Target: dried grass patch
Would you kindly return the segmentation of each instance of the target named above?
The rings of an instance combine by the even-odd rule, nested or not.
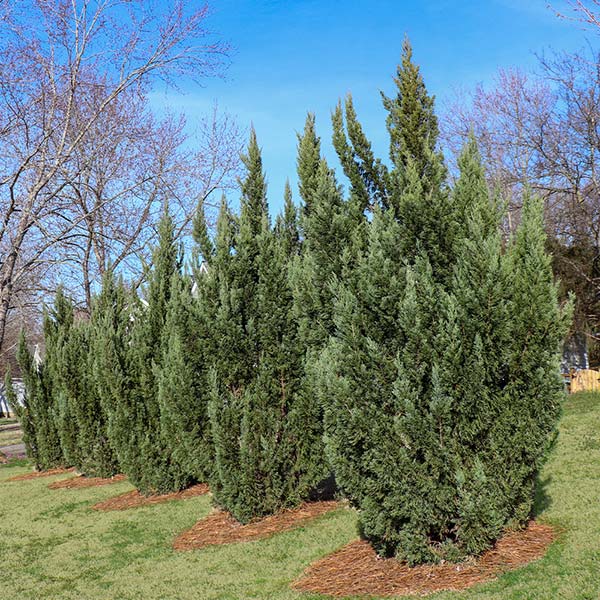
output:
[[[555,537],[553,528],[547,525],[531,522],[525,529],[508,533],[499,540],[494,548],[484,553],[481,557],[459,564],[448,563],[410,567],[395,559],[383,559],[378,557],[368,542],[361,540],[354,541],[326,557],[312,564],[298,580],[291,585],[294,589],[339,597],[349,596],[388,597],[407,595],[423,595],[440,591],[459,591],[494,579],[503,573],[523,566],[542,557]]]
[[[45,477],[70,473],[72,473],[76,470],[73,468],[56,468],[43,471],[35,471],[35,472],[18,475],[9,478],[5,481],[23,481],[35,479],[42,477]]]

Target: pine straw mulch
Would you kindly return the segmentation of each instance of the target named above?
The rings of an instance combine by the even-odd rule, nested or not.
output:
[[[255,540],[269,537],[274,534],[294,528],[325,513],[340,507],[340,503],[336,501],[321,501],[317,502],[303,503],[299,508],[284,510],[278,513],[244,525],[240,524],[228,511],[216,510],[195,524],[191,529],[184,532],[177,537],[173,544],[173,548],[178,551],[184,551],[198,549],[208,546]]]
[[[6,481],[23,481],[35,479],[43,477],[72,473],[76,470],[73,468],[55,468],[51,469],[42,471],[36,471],[19,475],[17,475],[7,479]]]
[[[172,500],[180,500],[208,494],[210,489],[206,483],[197,484],[179,492],[156,495],[145,496],[136,490],[131,491],[95,504],[92,508],[96,510],[104,511],[123,510],[162,503]]]
[[[119,474],[108,478],[92,477],[88,477],[81,475],[71,478],[56,481],[48,485],[48,489],[77,489],[95,487],[126,481],[126,476],[122,474]]]
[[[448,563],[410,567],[395,559],[383,559],[378,557],[368,542],[361,540],[354,541],[337,551],[314,563],[304,572],[303,576],[292,584],[292,588],[338,597],[348,596],[385,597],[408,595],[423,595],[444,590],[449,591],[459,591],[493,579],[505,572],[516,569],[542,557],[555,537],[552,527],[532,521],[524,530],[507,533],[497,542],[496,546],[477,559],[459,564]]]

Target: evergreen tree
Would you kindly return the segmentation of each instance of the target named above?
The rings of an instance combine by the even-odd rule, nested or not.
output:
[[[173,470],[179,470],[178,478],[183,485],[199,481],[207,481],[211,473],[213,460],[213,451],[207,407],[208,396],[206,343],[208,332],[197,305],[202,299],[199,294],[195,302],[192,293],[190,280],[176,273],[173,277],[164,334],[162,362],[158,371],[158,397],[160,409],[160,424],[163,443],[171,456]]]
[[[318,439],[311,435],[313,429],[320,433],[320,426],[305,422],[300,387],[302,376],[302,356],[297,337],[297,325],[292,312],[292,295],[288,279],[288,266],[291,256],[298,253],[298,236],[294,213],[288,195],[287,210],[272,229],[269,219],[260,152],[253,131],[245,161],[248,172],[242,184],[241,211],[238,224],[224,204],[219,217],[215,249],[209,268],[208,277],[217,290],[218,303],[214,314],[214,332],[217,343],[211,378],[210,416],[215,447],[215,472],[210,485],[216,501],[242,522],[273,513],[282,508],[295,505],[307,498],[323,476],[322,457],[318,455]]]
[[[44,366],[36,364],[27,346],[25,335],[21,332],[17,357],[25,389],[23,408],[19,409],[21,423],[23,430],[23,438],[26,448],[28,457],[34,462],[36,469],[41,470],[49,469],[64,465],[64,461],[59,434],[55,424],[56,408],[50,389],[49,379]]]
[[[172,290],[179,290],[180,286],[173,284],[173,277],[181,277],[181,263],[174,235],[174,225],[166,207],[158,229],[158,245],[154,248],[152,266],[149,270],[145,301],[135,310],[129,349],[130,359],[128,364],[131,379],[130,400],[122,405],[129,417],[130,425],[136,432],[132,439],[134,446],[129,448],[127,461],[122,464],[124,471],[139,490],[144,494],[162,493],[180,490],[189,485],[189,475],[181,471],[179,463],[174,460],[161,433],[161,417],[158,382],[166,339],[165,323],[167,311]]]
[[[533,501],[533,491],[538,474],[556,437],[564,390],[560,369],[561,348],[571,322],[573,307],[572,298],[563,308],[558,305],[558,287],[553,278],[551,258],[546,252],[546,238],[543,215],[543,200],[525,195],[520,224],[515,239],[508,252],[507,261],[512,283],[508,379],[503,400],[507,412],[492,432],[494,444],[507,467],[506,493],[511,500],[515,521],[522,522],[530,513]]]
[[[357,223],[360,215],[378,205],[384,210],[392,210],[403,229],[399,239],[405,259],[414,263],[422,252],[427,255],[436,278],[450,277],[453,242],[453,209],[445,183],[446,173],[442,154],[437,151],[438,137],[437,119],[434,113],[434,98],[429,96],[418,67],[413,61],[411,46],[407,38],[403,45],[402,59],[394,79],[397,90],[396,97],[382,96],[387,115],[387,127],[390,139],[389,166],[374,156],[371,146],[359,122],[350,96],[346,99],[344,110],[340,103],[333,114],[333,142],[344,171],[351,184],[350,211]],[[360,242],[356,252],[365,251]]]
[[[429,187],[438,187],[441,173],[441,156],[437,154],[437,146],[439,131],[437,119],[434,110],[434,97],[429,95],[418,66],[413,61],[412,45],[406,37],[403,43],[401,63],[398,67],[394,81],[397,88],[396,98],[387,97],[382,91],[383,106],[388,112],[386,123],[390,141],[389,156],[394,169],[400,173],[405,172],[412,162],[426,193]]]
[[[97,332],[92,321],[81,320],[72,327],[65,345],[62,358],[65,364],[65,370],[71,373],[72,377],[64,381],[64,392],[76,423],[77,460],[73,463],[79,472],[92,477],[111,477],[119,472],[118,461],[109,441],[107,415],[102,405],[95,373],[95,344],[94,336]],[[92,313],[96,310],[93,306]]]
[[[499,211],[490,199],[476,147],[470,142],[460,160],[461,175],[452,195],[452,209],[444,228],[452,231],[452,247],[444,252],[452,263],[440,264],[432,245],[422,245],[418,254],[405,256],[406,226],[389,210],[375,210],[366,252],[353,273],[354,282],[339,285],[335,310],[336,333],[321,361],[323,395],[331,399],[326,412],[326,444],[339,484],[359,510],[362,531],[379,553],[415,563],[459,558],[480,552],[492,545],[505,527],[523,523],[530,514],[535,480],[554,434],[562,392],[558,372],[558,352],[567,317],[559,310],[548,257],[545,253],[540,206],[526,202],[521,229],[508,255],[503,254],[499,229]],[[415,197],[423,194],[414,164],[409,162]],[[461,223],[453,222],[457,215],[465,220]],[[448,240],[441,236],[439,247]]]
[[[321,160],[320,139],[316,134],[315,123],[315,115],[312,113],[308,113],[305,123],[303,133],[298,135],[297,175],[298,173],[300,195],[304,203],[303,211],[304,215],[309,215],[311,208],[311,204],[312,198],[316,191],[317,184],[316,177],[319,164]]]
[[[52,412],[59,438],[65,463],[69,466],[79,465],[79,449],[77,441],[78,427],[74,412],[73,403],[77,401],[79,393],[69,394],[67,387],[80,386],[80,355],[67,357],[65,353],[74,323],[74,306],[72,300],[65,295],[63,289],[59,287],[55,296],[54,305],[51,310],[46,310],[44,314],[44,342],[45,346],[44,367],[45,379],[53,408]],[[74,359],[73,363],[69,358]]]
[[[108,269],[103,277],[100,294],[95,298],[91,319],[91,331],[92,376],[102,412],[105,416],[108,444],[113,451],[122,470],[134,481],[139,481],[142,477],[142,466],[137,457],[139,444],[144,434],[136,417],[136,381],[131,348],[131,331],[133,312],[136,307],[136,297],[125,289],[122,281],[117,281],[111,269]]]

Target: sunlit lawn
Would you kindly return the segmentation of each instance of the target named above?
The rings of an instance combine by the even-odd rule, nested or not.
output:
[[[352,510],[340,509],[296,530],[266,540],[181,553],[171,551],[173,537],[210,511],[209,496],[115,513],[100,513],[90,510],[91,504],[132,488],[125,483],[84,490],[47,490],[47,484],[58,477],[19,482],[5,482],[8,477],[31,469],[23,462],[0,468],[0,600],[45,599],[222,599],[241,600],[254,598],[274,600],[318,597],[292,591],[288,585],[314,560],[342,546],[356,536],[356,516]],[[537,599],[600,599],[600,395],[580,394],[568,399],[562,423],[559,443],[545,471],[543,492],[540,496],[541,518],[564,531],[543,560],[463,594],[441,593],[434,598]]]

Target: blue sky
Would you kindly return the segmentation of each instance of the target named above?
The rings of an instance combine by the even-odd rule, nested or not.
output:
[[[518,65],[528,69],[536,64],[534,53],[549,49],[574,50],[584,45],[586,37],[596,44],[596,33],[582,31],[581,26],[558,19],[547,6],[547,0],[344,0],[212,0],[213,13],[208,26],[233,46],[232,62],[223,80],[208,80],[202,88],[195,87],[153,98],[158,105],[165,104],[186,114],[192,128],[196,117],[209,111],[215,99],[221,108],[234,115],[242,126],[254,125],[263,151],[263,159],[269,185],[269,201],[274,213],[281,206],[285,180],[289,177],[297,201],[295,182],[296,132],[302,130],[307,110],[316,113],[318,131],[322,139],[324,153],[332,164],[337,164],[331,146],[330,114],[338,99],[351,91],[361,121],[377,152],[385,156],[387,143],[379,90],[394,93],[392,78],[399,60],[403,36],[408,33],[413,46],[415,61],[420,64],[429,92],[436,95],[438,113],[457,88],[472,88],[479,83],[491,82],[498,68]],[[564,9],[565,0],[557,0],[552,6]]]

